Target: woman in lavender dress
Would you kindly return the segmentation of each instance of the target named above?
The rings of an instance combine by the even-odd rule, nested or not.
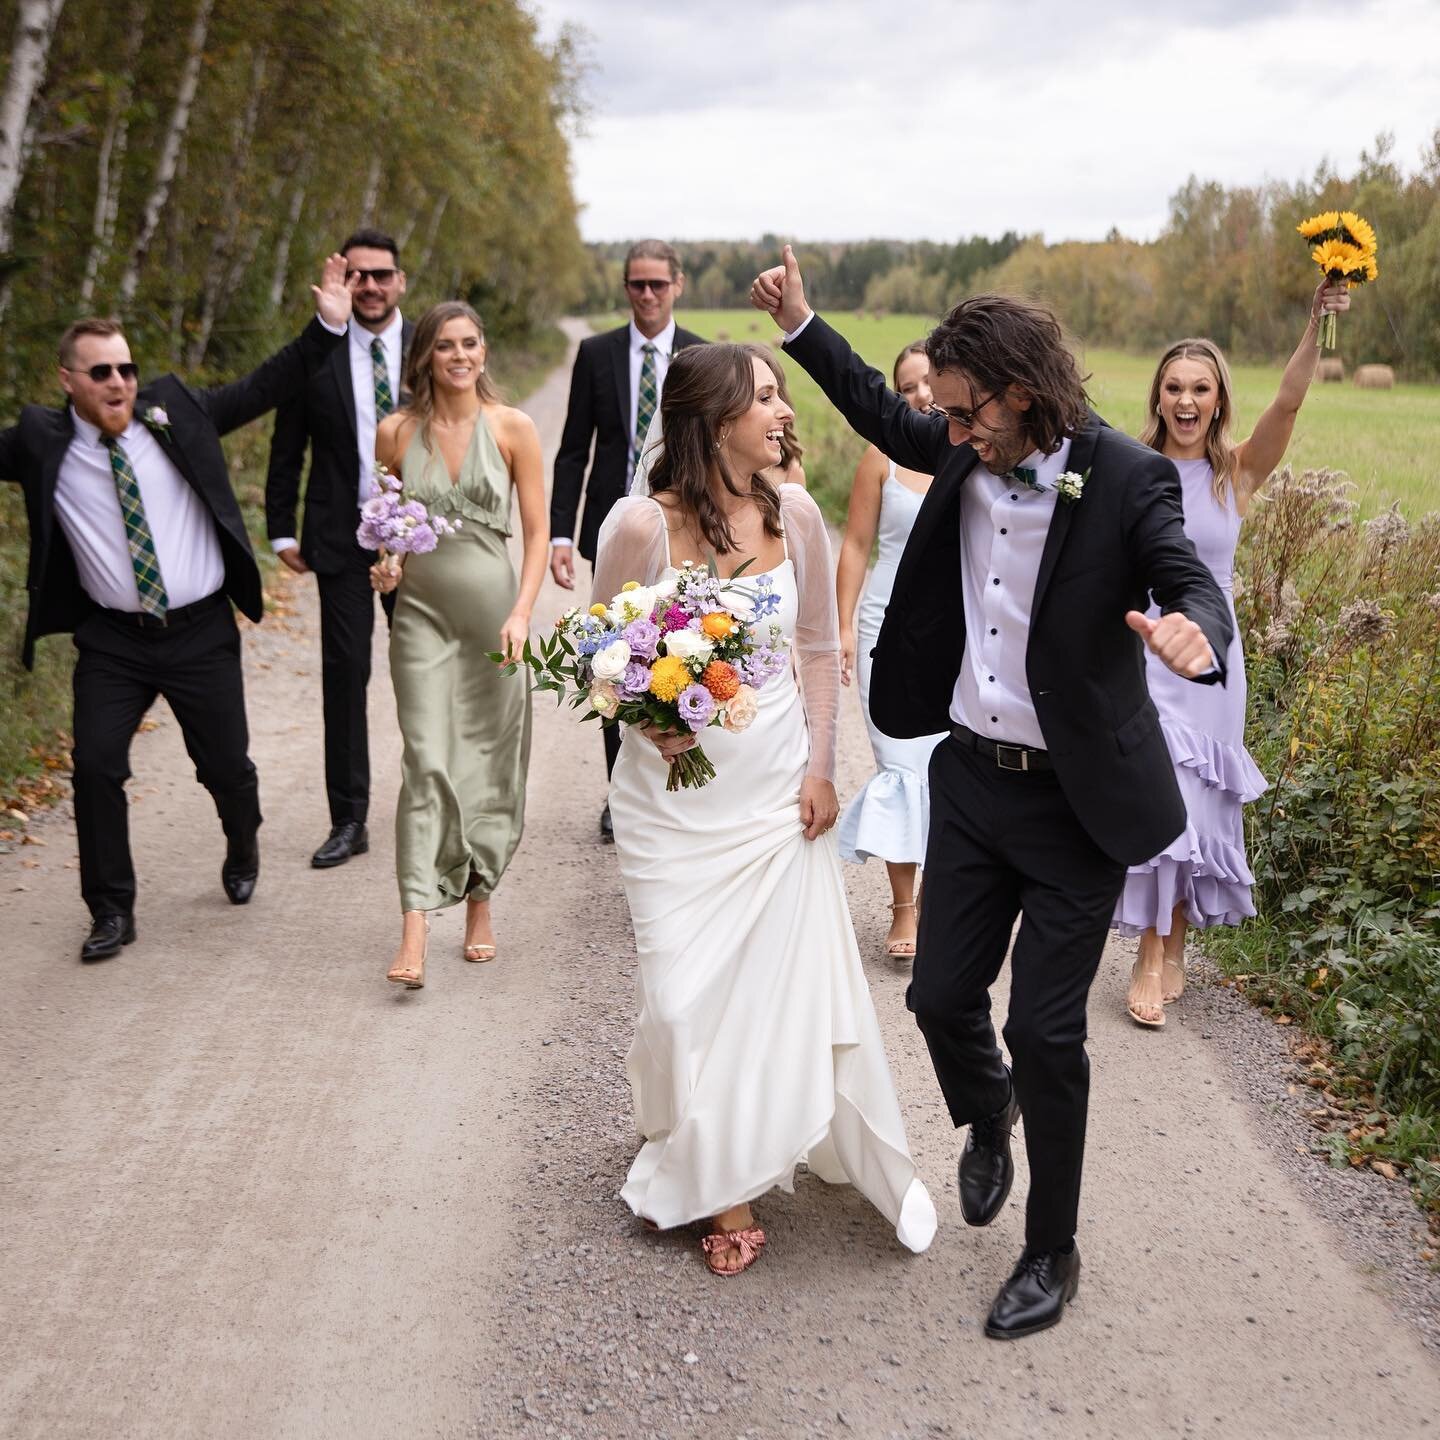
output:
[[[1127,1000],[1129,1015],[1142,1026],[1164,1026],[1164,1006],[1178,999],[1183,989],[1186,926],[1236,925],[1255,913],[1250,891],[1254,878],[1246,863],[1241,806],[1260,795],[1267,784],[1245,749],[1246,680],[1238,625],[1226,659],[1226,685],[1196,686],[1175,677],[1146,652],[1147,676],[1187,808],[1187,828],[1157,857],[1130,870],[1112,922],[1123,934],[1140,937]],[[1186,531],[1222,589],[1231,595],[1236,544],[1247,508],[1283,457],[1318,362],[1317,327],[1322,314],[1349,308],[1348,290],[1323,283],[1316,289],[1305,334],[1285,369],[1277,396],[1245,441],[1232,442],[1233,391],[1228,366],[1218,346],[1206,339],[1183,339],[1164,353],[1152,381],[1146,425],[1140,438],[1175,462],[1181,478]]]

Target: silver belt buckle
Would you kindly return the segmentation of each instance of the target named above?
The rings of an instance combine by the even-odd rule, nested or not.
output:
[[[1002,745],[997,743],[995,747],[995,758],[998,768],[1009,771],[1028,772],[1028,752],[1024,747]],[[1020,758],[1018,764],[1006,763],[1005,756],[1007,752]]]

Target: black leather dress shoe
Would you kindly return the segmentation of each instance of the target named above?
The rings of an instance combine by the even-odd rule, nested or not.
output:
[[[998,1293],[985,1323],[985,1335],[997,1339],[1019,1339],[1054,1326],[1062,1319],[1065,1305],[1077,1294],[1080,1263],[1078,1248],[1072,1244],[1069,1253],[1054,1250],[1038,1254],[1024,1253],[1010,1276]]]
[[[368,853],[368,830],[363,822],[350,821],[334,826],[327,839],[312,856],[311,864],[313,868],[330,868],[343,864],[353,856]]]
[[[613,823],[609,806],[607,802],[600,815],[599,825],[602,842],[613,843],[614,837]]]
[[[988,1117],[972,1122],[958,1170],[960,1200],[963,1218],[972,1226],[988,1226],[1003,1207],[1013,1184],[1014,1167],[1011,1151],[1011,1135],[1020,1113],[1012,1082],[1010,1099],[1003,1108]]]
[[[89,935],[82,945],[79,959],[87,963],[109,958],[117,954],[123,946],[131,944],[137,938],[133,916],[128,914],[105,914],[94,919]]]
[[[253,839],[247,844],[233,844],[229,846],[221,874],[223,888],[232,904],[241,905],[247,903],[253,895],[258,877],[259,863],[258,842]]]

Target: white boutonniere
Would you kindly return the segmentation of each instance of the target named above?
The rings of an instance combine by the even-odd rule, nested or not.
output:
[[[1083,475],[1076,472],[1062,472],[1055,480],[1054,487],[1059,497],[1068,503],[1078,502],[1082,497],[1085,485],[1090,473],[1088,469]]]
[[[167,439],[171,437],[169,416],[162,406],[150,406],[143,413],[142,420],[151,430],[164,435]]]

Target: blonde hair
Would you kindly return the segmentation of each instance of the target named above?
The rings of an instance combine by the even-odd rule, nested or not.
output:
[[[483,323],[477,312],[464,301],[450,300],[435,305],[416,323],[406,362],[404,384],[409,396],[402,409],[418,422],[426,449],[430,451],[430,430],[434,412],[434,397],[431,362],[442,328],[453,319],[466,319],[474,325],[483,344],[485,337]],[[493,403],[499,400],[499,393],[485,370],[477,369],[475,392],[482,403]]]
[[[1230,428],[1233,409],[1233,385],[1228,365],[1222,352],[1214,342],[1204,338],[1190,337],[1176,342],[1162,355],[1151,382],[1145,423],[1139,437],[1142,443],[1157,451],[1163,452],[1168,433],[1159,405],[1161,387],[1167,368],[1178,359],[1198,360],[1209,366],[1215,376],[1218,392],[1216,409],[1205,439],[1206,456],[1213,470],[1213,493],[1218,504],[1226,506],[1232,497],[1236,447]]]

